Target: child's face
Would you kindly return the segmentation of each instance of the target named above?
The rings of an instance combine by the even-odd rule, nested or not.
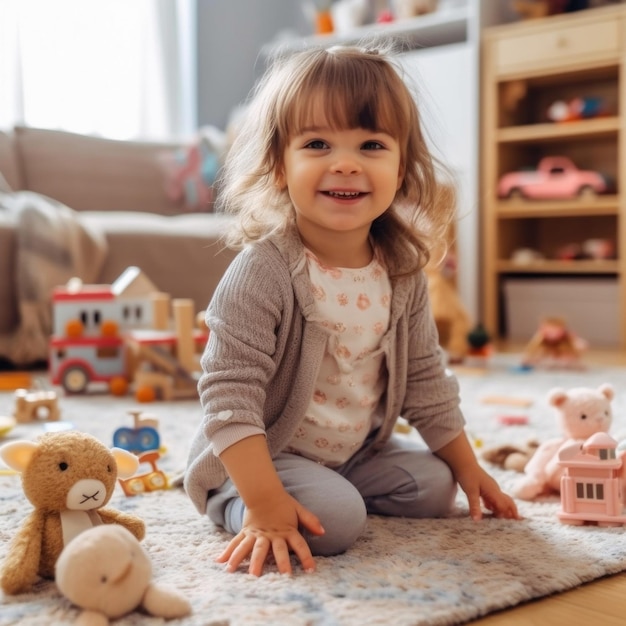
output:
[[[369,233],[371,223],[389,208],[402,182],[400,163],[401,156],[399,143],[390,135],[361,128],[335,130],[330,127],[322,115],[316,115],[312,124],[290,139],[284,153],[284,170],[278,182],[287,188],[296,212],[296,222],[301,233],[306,237],[306,232],[315,232],[319,235],[325,232],[358,232]]]

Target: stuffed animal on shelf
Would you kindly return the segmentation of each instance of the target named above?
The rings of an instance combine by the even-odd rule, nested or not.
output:
[[[396,19],[407,19],[418,16],[427,14],[436,11],[438,7],[438,0],[392,0],[391,5],[393,14]]]
[[[127,528],[140,541],[146,532],[143,521],[135,516],[104,507],[112,496],[118,475],[124,477],[132,476],[140,465],[137,457],[127,451],[114,448],[110,450],[95,437],[78,431],[64,431],[44,434],[36,441],[15,441],[0,446],[0,458],[12,469],[20,472],[24,493],[35,508],[25,520],[15,536],[4,561],[0,583],[5,593],[16,594],[30,591],[39,577],[53,578],[55,565],[63,547],[86,529],[102,524],[119,524]]]
[[[64,548],[56,563],[56,583],[60,592],[75,605],[83,609],[76,622],[82,626],[107,626],[110,619],[116,619],[140,608],[150,615],[167,619],[178,618],[191,614],[190,602],[176,590],[152,580],[152,565],[148,554],[131,533],[119,524],[96,526],[83,532]]]
[[[555,408],[562,436],[542,442],[524,468],[524,476],[512,490],[513,496],[526,500],[531,500],[540,495],[550,493],[560,493],[560,481],[563,474],[563,468],[559,463],[559,451],[565,447],[569,447],[574,443],[581,445],[592,435],[599,432],[608,432],[612,423],[612,409],[611,402],[615,396],[612,385],[604,383],[597,388],[579,387],[570,389],[554,388],[548,393],[548,403]]]

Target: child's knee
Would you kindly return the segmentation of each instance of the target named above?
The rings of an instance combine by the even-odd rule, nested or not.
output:
[[[316,536],[306,532],[305,536],[310,547],[312,554],[316,556],[330,556],[342,553],[349,549],[361,535],[365,529],[367,518],[367,513],[364,501],[355,489],[355,496],[349,499],[340,501],[327,501],[323,507],[315,512],[325,530],[324,535]]]
[[[418,496],[419,504],[419,515],[416,517],[443,517],[449,514],[454,504],[457,492],[457,484],[453,474],[448,465],[442,461],[437,470],[430,475],[427,486],[425,486],[420,498]]]

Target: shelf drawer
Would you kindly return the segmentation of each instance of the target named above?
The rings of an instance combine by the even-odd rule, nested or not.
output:
[[[503,74],[530,69],[536,69],[541,71],[581,64],[618,55],[620,50],[620,36],[622,21],[618,19],[612,19],[572,25],[550,30],[538,29],[534,32],[515,35],[511,33],[505,38],[495,41],[496,72]]]
[[[558,316],[564,318],[569,328],[593,347],[606,347],[613,348],[619,345],[620,340],[619,333],[620,324],[619,309],[619,285],[616,279],[587,277],[555,279],[547,278],[508,278],[503,281],[503,293],[505,305],[505,315],[508,339],[514,341],[528,341],[533,335],[544,317]]]

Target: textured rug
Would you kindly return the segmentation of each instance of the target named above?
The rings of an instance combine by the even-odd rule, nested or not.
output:
[[[181,488],[126,498],[119,487],[109,505],[139,515],[146,521],[147,533],[144,543],[152,559],[157,580],[171,584],[187,595],[193,606],[193,615],[170,623],[187,626],[236,625],[278,625],[301,626],[382,625],[407,626],[460,624],[525,601],[568,589],[602,576],[626,570],[626,534],[622,528],[577,527],[562,525],[557,518],[558,501],[554,498],[519,505],[524,520],[516,522],[486,519],[476,524],[467,517],[465,499],[460,495],[457,510],[449,519],[420,521],[371,517],[365,534],[346,555],[317,559],[317,573],[305,574],[299,570],[290,578],[273,571],[258,579],[243,573],[227,574],[214,560],[229,538],[196,513]],[[501,443],[523,443],[534,436],[541,440],[558,434],[551,408],[545,403],[546,392],[553,387],[596,386],[605,381],[614,384],[617,393],[613,434],[626,433],[626,393],[623,389],[626,370],[592,367],[584,372],[518,371],[514,356],[496,358],[485,374],[459,369],[464,409],[472,438],[485,447]],[[78,612],[59,594],[53,582],[41,582],[31,594],[0,598],[0,626],[70,624]],[[110,444],[116,427],[133,425],[127,411],[137,407],[131,401],[98,395],[61,398],[62,419]],[[167,450],[159,465],[171,478],[184,468],[187,444],[201,415],[196,401],[142,405],[159,418],[162,441]],[[22,494],[19,476],[0,474],[0,558],[4,557],[8,543],[31,507]],[[121,626],[163,624],[163,620],[134,613],[113,623]],[[44,429],[40,423],[17,426],[4,440],[34,437]],[[527,416],[527,426],[502,426],[498,417],[511,414]],[[516,473],[488,468],[506,490],[512,486]],[[0,415],[12,413],[13,394],[0,393]],[[528,408],[508,404],[507,398],[523,398],[533,401]],[[499,395],[501,403],[487,403],[486,397]]]

